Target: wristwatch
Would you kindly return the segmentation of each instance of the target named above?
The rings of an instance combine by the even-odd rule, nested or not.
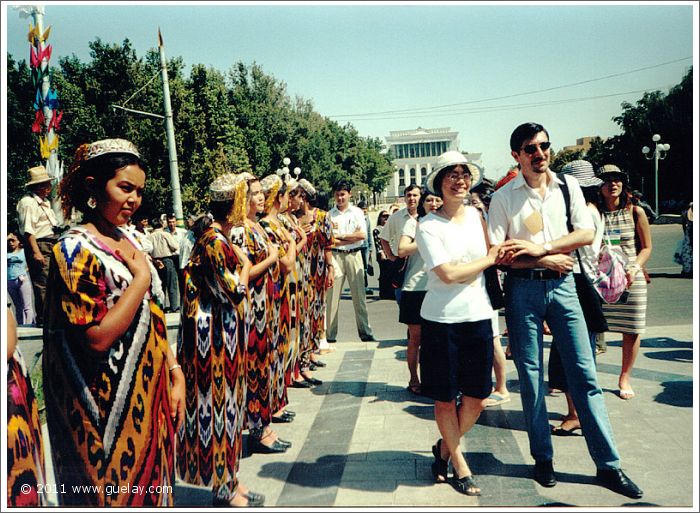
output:
[[[551,243],[549,242],[547,242],[543,244],[543,247],[545,251],[545,254],[549,254],[552,251],[553,247]]]

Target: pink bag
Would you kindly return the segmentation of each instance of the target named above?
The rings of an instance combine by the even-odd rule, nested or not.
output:
[[[621,248],[612,245],[608,239],[607,243],[603,243],[600,250],[597,269],[597,275],[593,283],[598,292],[604,301],[609,304],[613,303],[617,303],[627,288],[626,266],[628,259]]]

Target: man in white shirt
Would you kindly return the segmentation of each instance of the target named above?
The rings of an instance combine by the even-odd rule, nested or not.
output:
[[[521,384],[521,396],[532,456],[535,460],[534,478],[541,486],[550,487],[557,485],[552,462],[553,450],[545,400],[547,393],[544,383],[543,346],[543,322],[547,322],[557,342],[571,395],[579,415],[582,428],[591,456],[597,467],[597,479],[603,485],[630,498],[641,498],[643,493],[621,470],[620,461],[601,388],[598,384],[593,354],[572,273],[573,259],[569,253],[594,241],[594,226],[577,181],[564,175],[570,193],[571,206],[568,215],[559,179],[549,168],[551,157],[549,135],[542,125],[526,122],[515,129],[510,138],[511,154],[520,165],[521,173],[493,194],[488,220],[490,244],[503,244],[502,250],[511,256],[505,284],[506,319],[511,350]],[[569,216],[574,230],[569,232],[567,225]]]
[[[398,245],[406,222],[410,219],[417,219],[417,208],[421,193],[421,188],[413,182],[404,189],[404,195],[406,207],[397,211],[389,217],[380,234],[380,243],[388,260],[397,265],[403,263],[405,259],[399,259],[398,254]],[[401,286],[395,290],[396,301],[400,303]],[[392,272],[399,271],[395,267]]]
[[[168,218],[168,226],[157,228],[150,234],[150,239],[153,246],[153,250],[151,254],[155,262],[164,287],[167,291],[169,304],[169,311],[174,312],[179,311],[180,303],[180,291],[178,275],[178,267],[177,263],[180,245],[180,240],[175,225],[175,217],[173,214],[172,221]]]
[[[358,333],[362,341],[375,341],[368,319],[364,281],[364,270],[361,252],[361,248],[367,232],[364,215],[361,209],[350,205],[351,191],[351,184],[343,179],[333,184],[333,190],[336,206],[327,213],[333,228],[334,245],[331,249],[334,263],[335,279],[334,283],[327,293],[327,342],[336,342],[338,327],[338,308],[346,277],[350,288]]]
[[[43,325],[44,301],[53,246],[57,241],[57,235],[60,228],[50,202],[48,198],[53,188],[53,178],[49,176],[44,166],[37,166],[28,170],[31,179],[24,185],[31,191],[18,202],[17,207],[19,230],[26,239],[24,246],[26,259],[33,288],[36,318],[36,325]]]

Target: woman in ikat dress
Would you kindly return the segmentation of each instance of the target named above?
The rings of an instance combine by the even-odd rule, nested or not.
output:
[[[184,376],[167,342],[162,288],[155,269],[134,238],[123,227],[140,206],[146,178],[145,166],[133,144],[122,139],[107,139],[78,147],[73,164],[61,182],[59,192],[66,217],[75,209],[83,213],[83,223],[64,233],[54,247],[48,283],[44,331],[43,380],[47,418],[56,482],[65,486],[65,492],[57,495],[62,506],[168,506],[173,504],[172,487],[174,483],[174,426],[184,421],[185,389]]]
[[[251,264],[240,248],[231,243],[227,235],[236,221],[235,188],[238,182],[244,183],[229,172],[217,178],[210,186],[210,213],[198,219],[193,229],[196,241],[184,272],[184,298],[181,327],[178,338],[178,360],[182,363],[187,385],[186,422],[178,434],[178,474],[185,482],[213,488],[213,505],[240,507],[263,506],[264,496],[250,491],[239,482],[238,473],[241,454],[246,398],[246,374],[249,302],[247,292],[248,276]]]

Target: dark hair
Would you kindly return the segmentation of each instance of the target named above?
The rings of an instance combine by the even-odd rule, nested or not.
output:
[[[166,217],[167,220],[173,219],[177,219],[176,215],[173,213],[168,213]]]
[[[367,205],[365,201],[364,200],[360,200],[357,205],[358,208],[363,209],[367,208]]]
[[[79,166],[69,171],[60,182],[59,193],[65,217],[68,217],[73,208],[87,215],[93,210],[87,206],[88,199],[93,195],[93,191],[103,191],[107,182],[113,178],[118,170],[130,165],[138,165],[144,172],[148,172],[142,159],[131,153],[108,153],[82,162]],[[94,181],[91,188],[89,188],[86,179],[88,177],[93,177]]]
[[[414,189],[419,189],[419,190],[422,194],[422,188],[418,185],[416,183],[412,183],[405,187],[403,195],[406,196],[407,193]]]
[[[510,147],[513,152],[519,153],[523,142],[532,138],[539,133],[543,132],[547,135],[547,139],[549,139],[549,135],[546,129],[540,124],[532,122],[528,122],[520,125],[512,132],[510,139]]]
[[[383,210],[379,212],[377,219],[377,225],[379,225],[379,220],[383,218],[388,218],[389,216],[388,212],[385,210]]]
[[[233,200],[217,201],[210,201],[209,206],[209,211],[215,219],[225,219],[230,213],[233,206]]]
[[[343,179],[336,181],[332,186],[332,191],[333,193],[341,191],[346,191],[350,193],[352,188],[352,185],[348,180]]]
[[[436,196],[442,197],[442,183],[446,175],[454,170],[458,166],[463,168],[466,174],[469,174],[470,178],[472,176],[471,172],[469,168],[466,164],[457,164],[443,168],[439,171],[433,181],[433,188]]]
[[[631,196],[629,187],[624,179],[622,182],[622,190],[619,198],[620,202],[618,210],[625,209],[631,202]],[[602,212],[608,211],[601,191],[604,184],[598,187],[598,192],[596,200],[596,205],[601,213]]]
[[[420,218],[425,216],[428,212],[425,210],[424,203],[429,196],[438,196],[428,191],[423,191],[419,199],[417,209],[419,219]]]
[[[590,203],[597,204],[599,190],[599,186],[591,186],[581,187],[582,192],[586,203]]]
[[[304,201],[305,201],[314,206],[315,202],[316,202],[316,196],[318,196],[314,193],[307,192],[303,187],[299,186],[294,190],[298,190],[300,195]]]
[[[208,214],[203,214],[198,217],[194,222],[191,228],[195,241],[197,241],[207,229],[211,226],[213,220]],[[212,212],[212,216],[214,215]]]

